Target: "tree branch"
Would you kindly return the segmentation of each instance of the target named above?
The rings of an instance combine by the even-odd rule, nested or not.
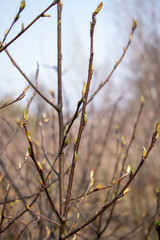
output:
[[[0,53],[3,51],[11,44],[16,40],[28,29],[41,17],[43,17],[44,13],[50,9],[50,8],[56,4],[57,4],[58,1],[56,0],[54,1],[53,1],[51,5],[50,5],[41,13],[25,28],[18,34],[8,43],[7,43],[4,47],[1,43],[2,47],[0,45]]]

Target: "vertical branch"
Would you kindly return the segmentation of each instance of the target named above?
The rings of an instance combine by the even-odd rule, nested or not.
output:
[[[59,0],[57,6],[58,16],[58,20],[57,18],[58,24],[57,28],[58,34],[58,38],[57,40],[58,44],[57,48],[58,52],[58,67],[57,65],[58,73],[58,103],[59,109],[58,113],[59,123],[59,149],[61,149],[62,141],[63,143],[64,133],[63,121],[62,102],[62,52],[61,47],[62,49],[61,42],[61,18],[62,6],[62,2],[60,1]],[[63,151],[60,151],[59,158],[59,187],[60,205],[60,212],[61,216],[63,214],[64,196],[64,155]]]
[[[88,75],[87,84],[85,90],[83,88],[83,93],[82,91],[83,97],[83,102],[82,111],[79,129],[76,143],[75,144],[74,151],[73,155],[71,168],[70,172],[69,181],[67,192],[64,214],[64,215],[66,219],[68,214],[69,208],[69,204],[71,195],[73,180],[75,167],[77,159],[77,156],[81,139],[82,133],[86,123],[86,110],[87,102],[90,86],[91,81],[93,73],[93,54],[94,56],[93,49],[93,42],[94,32],[96,21],[96,16],[101,9],[103,4],[104,3],[100,3],[96,10],[92,15],[92,19],[90,31],[90,57],[89,64]]]

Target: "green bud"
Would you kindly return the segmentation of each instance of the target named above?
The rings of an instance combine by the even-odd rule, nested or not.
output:
[[[132,28],[133,32],[136,28],[138,24],[137,20],[136,20],[133,18]]]
[[[26,5],[25,0],[22,0],[21,3],[20,7],[20,11],[22,11],[25,7]]]

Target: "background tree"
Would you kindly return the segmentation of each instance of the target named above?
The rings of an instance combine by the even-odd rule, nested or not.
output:
[[[118,60],[116,60],[108,76],[98,82],[97,88],[91,88],[92,79],[94,72],[94,31],[102,10],[103,3],[100,3],[92,15],[90,26],[90,53],[87,79],[80,91],[80,98],[73,114],[64,110],[63,105],[66,89],[63,93],[62,50],[61,25],[63,21],[61,17],[62,1],[54,1],[27,26],[22,28],[20,32],[11,41],[7,42],[8,35],[20,17],[25,7],[25,1],[22,0],[16,15],[1,44],[0,53],[5,52],[15,67],[29,84],[33,91],[24,111],[20,108],[19,112],[24,115],[18,119],[10,115],[8,105],[12,106],[13,112],[18,112],[13,104],[23,98],[28,88],[27,86],[19,97],[1,104],[1,109],[4,109],[1,115],[1,146],[0,159],[1,167],[0,171],[1,193],[2,198],[0,203],[1,207],[0,232],[2,238],[21,239],[80,239],[104,239],[108,238],[117,239],[150,239],[155,239],[159,228],[159,195],[158,176],[155,172],[158,149],[152,152],[152,159],[146,163],[148,157],[158,138],[159,130],[159,123],[156,124],[158,116],[158,111],[154,111],[148,103],[148,96],[144,91],[136,96],[136,100],[127,105],[119,105],[126,96],[122,92],[115,102],[108,98],[102,100],[103,105],[108,104],[108,106],[99,109],[92,104],[96,97],[110,80],[113,74],[122,61],[132,41],[133,35],[137,26],[137,21],[133,18],[130,34],[127,34],[128,40]],[[50,95],[46,95],[45,91],[38,86],[39,68],[38,63],[34,82],[27,76],[13,57],[9,50],[9,46],[14,42],[35,23],[41,18],[48,17],[47,11],[53,7],[57,7],[57,65],[55,69],[57,73],[57,95],[50,89]],[[30,106],[38,95],[43,101],[42,105],[37,97],[38,112],[30,114]],[[156,231],[153,227],[155,221]],[[141,167],[147,164],[147,168]]]

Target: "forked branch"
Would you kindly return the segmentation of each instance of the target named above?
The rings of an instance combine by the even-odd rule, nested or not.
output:
[[[136,176],[140,170],[149,154],[154,146],[158,138],[159,132],[159,123],[157,123],[157,125],[154,134],[153,132],[151,143],[147,151],[146,150],[143,146],[143,151],[142,155],[141,160],[134,173],[131,172],[131,173],[127,182],[126,183],[115,197],[109,202],[108,202],[105,204],[103,206],[97,213],[86,222],[80,226],[76,229],[62,237],[62,240],[66,239],[71,236],[73,235],[84,228],[95,220],[102,214],[113,204],[119,199],[123,197],[129,190],[128,186],[129,186]]]

